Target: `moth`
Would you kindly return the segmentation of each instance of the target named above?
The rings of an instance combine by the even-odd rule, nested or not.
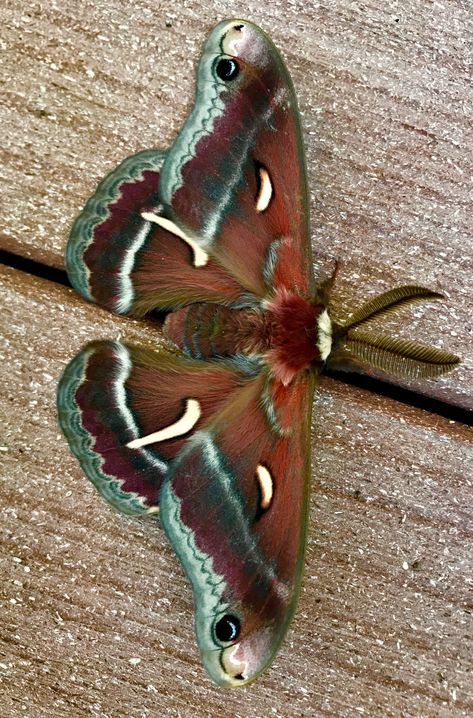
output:
[[[258,677],[271,663],[288,628],[296,606],[304,562],[309,494],[311,405],[317,374],[326,366],[351,370],[374,368],[403,377],[431,377],[449,370],[460,361],[454,355],[407,340],[386,336],[371,327],[373,321],[410,303],[440,298],[440,294],[415,285],[396,288],[368,301],[344,323],[334,321],[328,309],[329,282],[316,287],[312,266],[306,170],[299,114],[293,85],[280,54],[264,32],[248,21],[230,20],[219,23],[207,38],[198,67],[195,105],[169,150],[145,150],[125,160],[100,183],[73,225],[66,251],[66,265],[71,284],[83,297],[115,312],[139,317],[154,310],[168,312],[163,328],[169,344],[154,351],[114,341],[95,341],[85,346],[66,368],[58,386],[58,423],[85,473],[106,500],[125,515],[159,515],[165,531],[193,587],[197,641],[209,676],[220,686],[242,686]]]

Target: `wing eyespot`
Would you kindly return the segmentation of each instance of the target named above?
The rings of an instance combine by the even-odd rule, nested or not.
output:
[[[217,75],[221,80],[225,82],[229,82],[235,79],[239,75],[240,69],[238,64],[236,60],[232,58],[226,57],[221,57],[217,62],[215,67],[215,71]]]
[[[240,620],[234,614],[224,614],[216,623],[214,628],[215,636],[220,643],[232,643],[237,639],[241,628]]]

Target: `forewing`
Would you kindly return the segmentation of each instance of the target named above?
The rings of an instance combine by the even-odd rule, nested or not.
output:
[[[225,404],[233,399],[248,381],[254,367],[249,366],[242,370],[230,363],[211,363],[195,361],[167,351],[146,350],[116,342],[89,343],[67,366],[58,386],[58,413],[60,426],[87,476],[106,500],[126,514],[142,514],[157,510],[160,489],[169,465],[192,433],[207,422]],[[153,435],[153,439],[143,442],[143,438]]]
[[[249,383],[188,441],[173,463],[161,493],[161,517],[167,534],[193,585],[196,614],[196,632],[204,663],[212,678],[221,685],[235,685],[252,680],[270,663],[286,631],[296,603],[303,564],[308,502],[310,447],[310,419],[313,383],[311,374],[304,374],[285,387],[271,383],[263,374]],[[237,639],[226,644],[219,636],[218,622],[235,619],[241,627]]]
[[[209,36],[199,63],[195,105],[164,161],[159,193],[164,213],[190,235],[249,291],[263,297],[273,285],[285,286],[304,295],[312,294],[312,276],[305,160],[296,97],[290,77],[279,53],[269,38],[257,27],[246,21],[233,20],[220,23]],[[232,61],[238,68],[237,74],[229,79],[222,79],[225,70],[231,75]]]

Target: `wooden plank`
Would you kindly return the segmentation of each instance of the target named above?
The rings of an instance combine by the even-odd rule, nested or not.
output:
[[[54,407],[56,382],[66,361],[91,337],[122,337],[151,345],[160,341],[152,326],[114,317],[76,298],[69,289],[5,268],[2,273],[2,333],[4,338],[0,390],[3,423],[1,500],[4,554],[1,566],[0,593],[3,605],[1,627],[2,717],[140,718],[148,716],[285,716],[346,716],[459,718],[473,713],[473,688],[471,680],[471,536],[473,531],[471,500],[472,431],[464,426],[330,380],[321,381],[315,404],[313,469],[314,487],[310,509],[310,534],[303,591],[292,630],[271,670],[245,690],[223,691],[207,681],[193,640],[191,592],[157,523],[129,520],[111,511],[87,483],[58,432]]]
[[[436,340],[466,358],[463,366],[450,376],[423,387],[428,394],[471,409],[473,375],[469,347],[473,326],[468,296],[472,270],[471,237],[473,233],[469,180],[472,174],[471,125],[466,109],[473,100],[468,54],[473,38],[473,13],[469,1],[447,0],[443,3],[406,0],[398,12],[388,4],[339,0],[329,3],[290,4],[250,2],[244,8],[232,3],[226,12],[247,15],[266,29],[286,56],[298,92],[305,130],[312,195],[313,244],[323,261],[339,258],[341,266],[333,299],[339,317],[369,296],[397,284],[416,282],[448,293],[448,304],[394,325],[392,330],[411,334],[428,343]],[[1,245],[8,250],[60,268],[69,224],[100,178],[127,155],[145,147],[169,145],[192,104],[195,65],[207,30],[221,17],[221,4],[192,2],[173,6],[153,1],[93,0],[25,6],[8,0],[0,8],[5,47],[2,59],[6,98],[1,110],[4,217]]]

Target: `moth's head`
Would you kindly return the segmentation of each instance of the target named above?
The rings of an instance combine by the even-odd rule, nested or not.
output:
[[[269,596],[266,606],[263,601],[260,606],[250,605],[229,606],[225,601],[221,611],[207,617],[197,610],[196,615],[196,633],[204,665],[211,678],[221,687],[237,687],[245,685],[257,678],[268,666],[272,661],[285,634],[291,613],[286,602],[275,596]]]

